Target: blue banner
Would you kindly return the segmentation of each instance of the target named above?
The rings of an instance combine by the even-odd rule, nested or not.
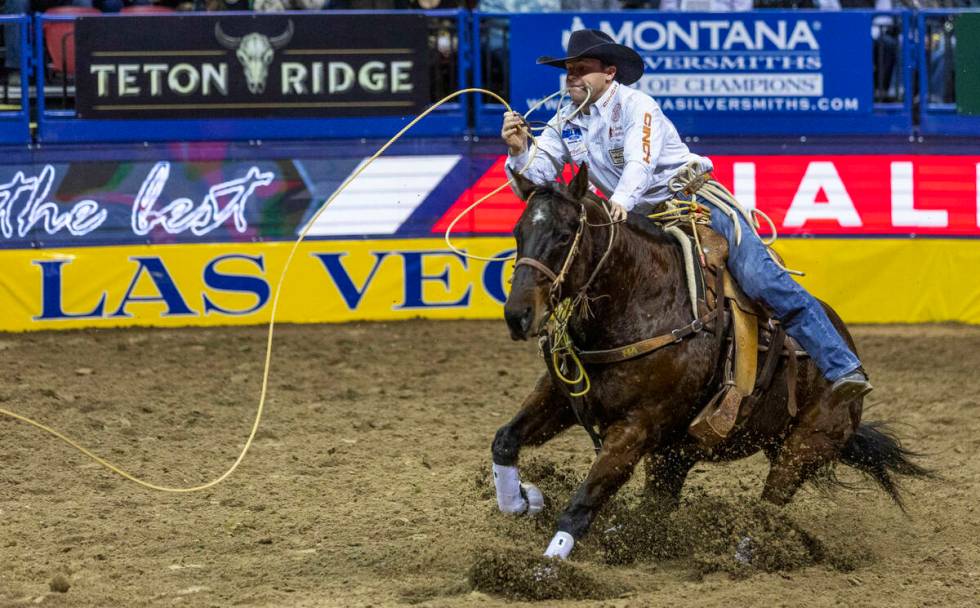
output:
[[[540,55],[564,56],[568,38],[575,29],[590,28],[603,30],[615,40],[636,50],[645,62],[645,74],[634,86],[654,97],[671,117],[735,118],[763,113],[775,116],[869,116],[873,108],[871,13],[785,12],[713,13],[621,13],[542,14],[514,15],[511,20],[511,89],[514,102],[529,106],[563,86],[563,72],[551,67],[534,65]],[[555,99],[534,116],[541,120],[557,108]]]
[[[243,162],[228,161],[178,162],[163,160],[156,162],[81,162],[0,166],[0,248],[51,247],[112,244],[162,244],[209,241],[240,242],[293,237],[314,199],[297,163],[290,160]]]
[[[375,144],[352,142],[331,149],[319,142],[282,147],[264,146],[261,157],[247,158],[240,148],[190,144],[177,151],[158,148],[133,161],[119,159],[68,161],[55,154],[38,153],[33,162],[0,165],[0,250],[94,246],[230,243],[294,240],[304,228],[309,239],[415,238],[441,236],[446,223],[485,192],[504,183],[500,146],[495,143],[480,149],[468,142],[446,147],[428,142],[423,153],[403,147],[375,159],[318,215],[322,205],[378,150]],[[522,206],[508,191],[496,199],[498,205],[470,214],[454,233],[508,234]],[[487,174],[493,166],[501,166],[495,173]],[[507,202],[501,214],[499,200]],[[486,179],[490,188],[477,183]]]

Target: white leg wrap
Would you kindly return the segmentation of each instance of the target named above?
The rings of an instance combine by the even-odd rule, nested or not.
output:
[[[544,554],[545,557],[557,557],[563,560],[567,558],[574,546],[575,542],[573,537],[566,532],[558,531],[554,536]]]
[[[501,512],[512,514],[519,514],[524,512],[528,505],[521,492],[518,470],[516,466],[504,466],[493,463],[493,474],[498,506]]]
[[[533,484],[522,482],[520,486],[522,497],[528,502],[528,514],[533,515],[542,511],[544,507],[544,498],[542,493],[538,487]]]

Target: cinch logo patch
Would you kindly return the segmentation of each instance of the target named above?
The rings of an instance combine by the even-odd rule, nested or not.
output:
[[[644,117],[642,133],[642,147],[644,155],[644,162],[649,163],[650,161],[651,148],[650,141],[651,133],[652,117],[650,113],[645,113]]]

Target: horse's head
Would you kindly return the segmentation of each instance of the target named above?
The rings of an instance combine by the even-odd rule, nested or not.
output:
[[[585,230],[583,200],[588,190],[588,173],[584,164],[566,189],[555,186],[537,187],[520,175],[515,175],[515,186],[527,204],[514,229],[517,248],[517,260],[510,293],[504,308],[505,317],[513,339],[526,339],[542,332],[553,304],[561,298],[562,292],[568,293],[579,280],[580,268],[571,263],[574,256],[573,247],[582,247],[582,240],[575,237]]]

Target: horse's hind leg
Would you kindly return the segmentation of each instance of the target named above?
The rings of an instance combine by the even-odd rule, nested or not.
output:
[[[687,451],[675,448],[650,455],[647,461],[646,472],[645,494],[647,498],[652,500],[658,505],[670,510],[676,508],[679,503],[682,489],[688,474],[697,460]]]
[[[498,504],[501,512],[517,514],[529,510],[533,513],[543,507],[543,498],[538,490],[529,484],[521,484],[517,467],[520,448],[526,445],[541,445],[572,425],[575,419],[568,400],[553,383],[549,375],[544,373],[539,379],[534,389],[525,399],[520,410],[512,419],[497,431],[492,446],[493,472]]]
[[[791,500],[801,485],[823,466],[836,460],[840,451],[853,432],[852,420],[846,407],[835,407],[825,398],[804,411],[798,424],[776,450],[767,450],[771,465],[762,496],[766,500],[778,505],[784,505]]]

